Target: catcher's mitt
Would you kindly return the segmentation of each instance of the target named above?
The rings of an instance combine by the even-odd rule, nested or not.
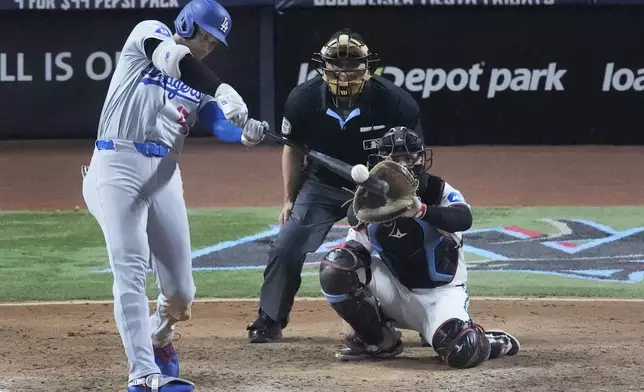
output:
[[[386,160],[380,162],[371,169],[369,176],[383,180],[389,184],[389,190],[386,196],[382,196],[368,191],[360,185],[357,189],[353,201],[353,208],[359,221],[370,223],[379,223],[393,220],[401,216],[412,206],[418,187],[418,182],[410,172],[403,166],[391,160]]]

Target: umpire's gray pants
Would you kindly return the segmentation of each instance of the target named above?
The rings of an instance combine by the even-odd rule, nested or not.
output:
[[[302,269],[307,253],[315,251],[322,243],[334,224],[346,217],[348,207],[353,196],[350,192],[341,188],[332,187],[313,179],[306,179],[299,191],[291,214],[281,229],[277,237],[271,244],[268,263],[264,273],[264,282],[261,288],[260,305],[261,310],[273,320],[282,322],[282,328],[293,305],[295,296],[300,287]]]

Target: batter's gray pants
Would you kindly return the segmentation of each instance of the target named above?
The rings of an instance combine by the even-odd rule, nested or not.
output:
[[[295,201],[291,215],[282,227],[276,239],[272,242],[267,266],[264,272],[264,282],[261,288],[260,309],[275,321],[281,321],[283,328],[293,305],[295,296],[301,285],[301,273],[307,253],[315,251],[324,241],[327,235],[334,224],[346,217],[348,207],[353,196],[349,191],[324,184],[315,179],[307,179],[302,185]]]

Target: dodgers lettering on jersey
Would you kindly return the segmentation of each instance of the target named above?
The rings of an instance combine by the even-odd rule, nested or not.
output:
[[[143,77],[141,83],[145,85],[155,85],[163,88],[167,93],[167,97],[170,101],[177,97],[194,103],[199,104],[204,97],[205,94],[198,91],[187,86],[182,82],[167,75],[165,75],[151,64],[142,72]]]
[[[129,35],[122,49],[120,58],[111,81],[99,121],[98,132],[98,139],[122,139],[134,141],[154,141],[172,148],[178,152],[182,151],[185,138],[198,119],[199,112],[204,105],[214,100],[214,98],[189,87],[181,81],[164,74],[155,67],[145,54],[144,43],[145,39],[152,38],[163,40],[172,40],[172,33],[166,25],[158,21],[148,20],[138,24]]]

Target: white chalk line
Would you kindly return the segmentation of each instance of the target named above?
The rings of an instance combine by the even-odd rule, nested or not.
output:
[[[541,302],[644,302],[644,299],[636,298],[608,298],[600,297],[596,298],[592,297],[503,297],[471,296],[471,301],[499,301],[532,302],[536,301]],[[113,300],[72,300],[70,301],[52,301],[30,302],[10,302],[0,303],[0,307],[42,306],[57,305],[108,305],[113,304]],[[214,303],[237,302],[258,302],[259,298],[199,298],[194,300],[195,303]],[[326,301],[325,297],[297,297],[295,301]],[[156,300],[150,300],[153,304]]]

